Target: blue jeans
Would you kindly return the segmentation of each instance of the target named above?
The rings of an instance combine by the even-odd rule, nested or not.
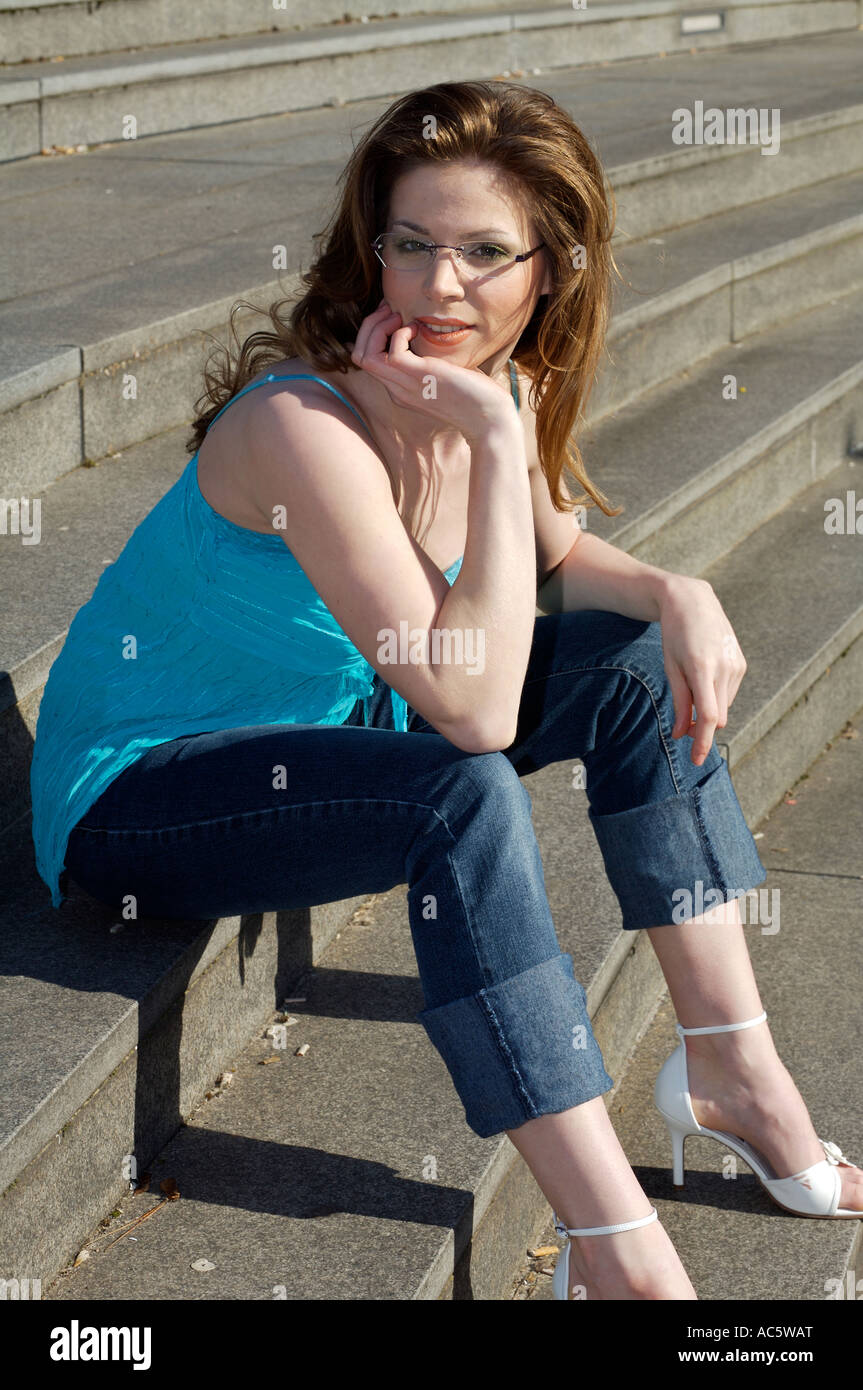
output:
[[[67,872],[88,894],[113,907],[133,892],[140,916],[211,918],[304,907],[408,885],[409,922],[426,1006],[418,1018],[449,1069],[469,1126],[483,1139],[599,1096],[613,1087],[589,1022],[584,988],[574,977],[571,956],[560,952],[545,889],[543,867],[522,775],[561,760],[582,759],[589,813],[627,931],[673,922],[675,889],[747,890],[766,877],[722,759],[714,747],[700,769],[690,762],[691,738],[672,741],[673,707],[664,670],[659,625],[587,610],[537,617],[514,743],[506,750],[473,755],[457,748],[408,707],[408,733],[394,730],[388,686],[378,675],[367,712],[359,701],[345,725],[289,724],[241,727],[180,737],[150,750],[114,780],[71,832],[66,858]]]

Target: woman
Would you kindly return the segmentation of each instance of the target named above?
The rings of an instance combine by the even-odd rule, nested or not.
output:
[[[522,774],[557,761],[583,758],[591,817],[627,930],[647,929],[687,1036],[666,1067],[661,1099],[677,1152],[694,1122],[747,1140],[767,1182],[806,1172],[831,1186],[832,1215],[863,1212],[863,1173],[825,1150],[769,1035],[734,898],[765,876],[712,736],[724,726],[746,666],[727,618],[708,583],[640,564],[574,524],[576,503],[613,509],[587,476],[577,446],[568,461],[584,496],[572,499],[562,479],[570,432],[588,396],[608,317],[613,219],[600,166],[577,125],[544,94],[512,85],[452,82],[395,101],[359,143],[349,162],[339,210],[288,326],[272,307],[273,333],[252,335],[208,384],[186,472],[141,524],[75,620],[48,681],[37,730],[32,779],[37,862],[58,906],[60,867],[96,898],[147,915],[206,917],[314,905],[407,883],[410,921],[426,1006],[419,1018],[446,1063],[476,1134],[508,1133],[570,1235],[555,1292],[601,1299],[693,1299],[696,1293],[617,1140],[601,1098],[611,1087],[569,956],[559,952]],[[673,905],[699,881],[732,902],[681,923]],[[774,1186],[770,1195],[803,1212],[794,1195]]]

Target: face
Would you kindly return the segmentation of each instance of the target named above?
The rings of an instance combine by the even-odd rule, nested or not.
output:
[[[545,247],[525,262],[506,264],[514,254],[530,251],[542,240],[525,210],[522,193],[497,166],[472,160],[462,160],[443,165],[417,167],[399,178],[393,186],[386,231],[402,232],[436,244],[456,245],[478,240],[508,252],[498,268],[493,260],[472,277],[459,267],[454,251],[438,251],[435,261],[416,271],[381,267],[382,295],[407,324],[420,318],[457,319],[470,326],[449,340],[421,330],[410,343],[411,352],[424,357],[443,357],[465,367],[478,368],[493,376],[501,370],[533,313],[540,294],[551,292],[550,261]]]

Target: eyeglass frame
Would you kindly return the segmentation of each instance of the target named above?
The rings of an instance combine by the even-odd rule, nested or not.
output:
[[[496,270],[505,269],[516,263],[522,263],[526,261],[547,244],[541,242],[537,247],[525,253],[516,254],[505,266],[489,266],[489,272]],[[434,244],[425,242],[424,244],[434,250],[434,256],[427,264],[432,265],[436,264],[437,252],[442,249],[452,249],[459,253],[458,261],[463,263],[465,247],[461,245]],[[384,268],[388,269],[378,249],[378,243],[386,236],[397,234],[393,232],[385,232],[378,235],[370,244]],[[496,242],[480,242],[475,244],[486,245],[496,245]]]

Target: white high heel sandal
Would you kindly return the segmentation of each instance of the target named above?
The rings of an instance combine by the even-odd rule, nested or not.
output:
[[[728,1032],[753,1026],[767,1020],[765,1010],[758,1017],[739,1023],[687,1029],[677,1024],[676,1029],[680,1039],[678,1046],[664,1063],[657,1077],[654,1089],[654,1102],[666,1121],[672,1143],[673,1185],[681,1189],[684,1184],[684,1149],[686,1137],[694,1136],[714,1138],[746,1162],[774,1202],[785,1210],[795,1215],[833,1219],[863,1219],[863,1211],[839,1208],[841,1182],[838,1165],[853,1166],[836,1144],[819,1139],[827,1157],[794,1174],[780,1179],[761,1153],[739,1136],[710,1129],[699,1124],[692,1109],[688,1077],[685,1035]]]
[[[587,1236],[601,1234],[612,1234],[625,1231],[646,1225],[658,1218],[657,1210],[651,1206],[651,1212],[645,1217],[628,1222],[592,1228],[571,1229],[563,1226],[553,1212],[555,1230],[561,1236],[566,1238],[566,1245],[557,1262],[552,1279],[553,1298],[569,1302],[569,1274],[570,1236]]]

